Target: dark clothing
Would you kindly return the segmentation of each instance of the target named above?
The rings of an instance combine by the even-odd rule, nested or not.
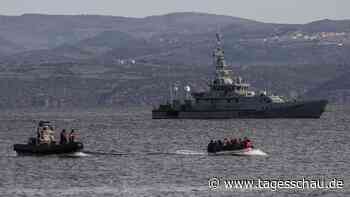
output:
[[[67,143],[67,139],[66,132],[64,131],[62,131],[60,135],[60,144],[66,144]]]
[[[37,130],[37,134],[36,143],[39,144],[40,144],[41,134],[39,128]]]
[[[222,151],[223,149],[223,142],[222,144],[221,140],[218,140],[215,144],[215,152]]]
[[[208,145],[207,150],[209,153],[215,153],[215,146],[214,148],[215,144],[212,140]]]
[[[240,139],[235,139],[227,140],[226,137],[223,144],[221,140],[219,140],[215,141],[211,140],[207,147],[207,151],[210,153],[214,153],[222,151],[238,150],[243,149],[249,148],[253,148],[253,144],[251,140],[245,137],[243,141],[240,137]]]

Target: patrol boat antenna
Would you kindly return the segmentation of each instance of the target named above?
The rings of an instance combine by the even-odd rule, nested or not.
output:
[[[233,91],[238,94],[240,95],[244,95],[248,94],[248,89],[250,85],[250,84],[246,83],[242,83],[244,82],[240,76],[233,78],[232,77],[232,70],[228,69],[228,67],[226,63],[224,55],[224,51],[222,47],[222,40],[221,36],[218,32],[216,35],[217,41],[217,48],[214,50],[213,55],[215,70],[215,77],[211,84],[210,83],[210,87],[212,91]]]

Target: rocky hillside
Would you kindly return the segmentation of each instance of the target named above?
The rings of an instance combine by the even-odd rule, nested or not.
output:
[[[224,36],[227,55],[228,60],[235,64],[265,65],[270,64],[280,65],[301,64],[336,64],[340,58],[347,62],[350,42],[350,21],[336,21],[326,20],[300,25],[274,24],[263,23],[234,17],[199,13],[175,13],[166,15],[141,18],[130,18],[106,16],[61,16],[28,14],[20,16],[0,16],[0,22],[1,28],[0,37],[11,42],[20,48],[9,52],[0,54],[7,57],[0,60],[4,64],[29,64],[68,62],[107,62],[112,63],[119,59],[134,59],[152,64],[208,64],[210,49],[214,42],[214,35],[218,30],[218,26]]]

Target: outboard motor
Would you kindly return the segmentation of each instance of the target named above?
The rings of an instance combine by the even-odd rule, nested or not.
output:
[[[216,152],[215,149],[215,144],[212,140],[208,145],[207,150],[208,153],[215,153]]]

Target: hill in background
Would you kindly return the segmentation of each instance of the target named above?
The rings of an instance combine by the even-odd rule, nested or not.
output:
[[[348,86],[345,73],[349,73],[350,31],[350,20],[337,21],[323,20],[305,24],[273,24],[227,16],[198,13],[174,13],[165,15],[138,18],[86,15],[69,16],[30,14],[19,16],[0,16],[0,89],[4,92],[0,96],[0,107],[88,107],[130,105],[139,105],[150,106],[166,99],[169,84],[178,81],[192,86],[196,89],[204,89],[213,71],[211,55],[215,42],[215,34],[218,30],[223,34],[226,59],[235,72],[247,78],[255,87],[265,89],[278,94],[311,98],[318,97],[327,98],[336,103],[349,102]]]

